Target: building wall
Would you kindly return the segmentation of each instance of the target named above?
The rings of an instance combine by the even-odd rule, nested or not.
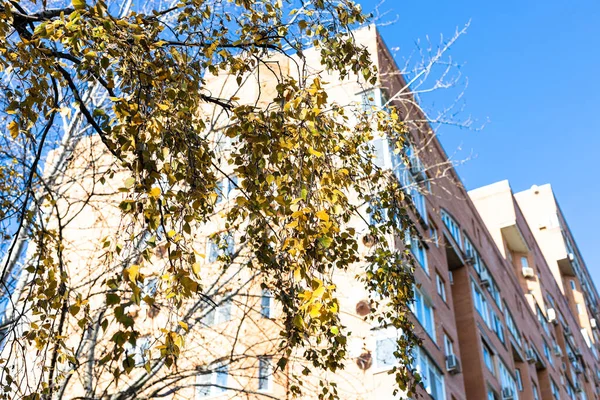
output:
[[[555,383],[561,399],[569,399],[565,384],[574,364],[568,359],[568,348],[578,349],[581,354],[574,357],[586,370],[576,378],[583,386],[587,399],[598,399],[596,384],[599,363],[581,334],[581,329],[586,329],[595,347],[597,334],[590,321],[591,301],[583,315],[578,315],[575,304],[586,299],[580,280],[576,280],[576,291],[570,291],[570,280],[563,279],[558,261],[567,258],[559,222],[541,229],[539,221],[547,219],[546,205],[552,209],[552,201],[545,199],[544,207],[531,203],[524,194],[514,196],[507,181],[467,193],[430,126],[421,122],[423,115],[407,92],[392,102],[401,112],[411,133],[415,156],[422,162],[428,183],[420,186],[425,198],[425,215],[420,215],[408,197],[407,210],[415,222],[420,241],[426,248],[427,268],[416,267],[415,279],[418,289],[433,308],[434,332],[430,336],[418,320],[414,318],[414,330],[422,339],[422,351],[443,374],[444,392],[435,399],[474,400],[509,400],[502,392],[511,385],[502,376],[501,365],[505,365],[509,379],[516,380],[516,370],[520,372],[522,387],[513,393],[513,399],[533,400],[536,386],[540,399],[553,400],[551,381]],[[277,343],[282,325],[276,314],[268,320],[260,316],[260,278],[253,278],[253,271],[237,265],[224,274],[206,260],[203,264],[203,283],[217,295],[236,292],[230,320],[207,328],[195,321],[189,334],[181,368],[189,371],[188,383],[204,368],[235,350],[246,356],[235,365],[246,373],[232,377],[232,388],[252,391],[243,398],[263,398],[257,391],[257,357],[272,350]],[[342,321],[353,334],[349,344],[350,360],[342,372],[322,375],[337,382],[342,399],[392,399],[393,376],[388,374],[389,368],[360,368],[357,362],[361,354],[377,355],[378,337],[382,333],[356,313],[356,305],[369,297],[357,284],[354,276],[361,273],[361,266],[357,265],[348,271],[336,274]],[[102,250],[102,237],[123,229],[117,209],[100,207],[105,198],[98,204],[86,204],[65,233],[73,276],[89,285],[89,278],[98,272],[98,255]],[[207,85],[215,95],[238,97],[240,103],[268,104],[275,93],[272,89],[278,77],[262,69],[262,80],[252,77],[240,87],[226,74],[207,78]],[[390,97],[402,90],[406,84],[383,41],[374,27],[357,32],[356,38],[370,49],[381,75],[375,88]],[[362,91],[371,88],[356,80],[343,81],[321,70],[330,99],[339,103],[360,105]],[[147,333],[151,335],[169,323],[161,313],[168,311],[181,318],[180,310],[166,310],[166,306],[155,316],[150,316],[148,308],[131,308],[132,316],[146,320]],[[292,373],[301,374],[303,364],[299,362],[276,374],[270,396],[283,398]],[[196,232],[198,249],[206,249],[209,235],[224,230],[223,220],[217,216]],[[281,76],[297,76],[298,72],[286,57],[273,57]],[[91,181],[85,179],[62,189],[73,198],[82,197]],[[202,111],[216,128],[228,126],[228,119],[207,106]],[[446,337],[452,342],[453,352],[460,362],[460,370],[447,371]],[[305,398],[316,398],[318,375],[305,378]],[[109,181],[106,195],[115,201],[123,176],[118,175]],[[84,173],[89,167],[82,155],[71,167],[73,176]],[[98,142],[92,138],[79,144],[81,155],[96,147]],[[318,52],[308,51],[309,68],[319,71]],[[150,263],[147,275],[158,275],[163,264],[157,258]],[[527,278],[523,275],[521,257],[525,257],[535,275]],[[549,296],[553,299],[557,323],[548,322]],[[544,342],[554,351],[555,342],[563,356],[544,355]],[[191,386],[171,398],[194,398],[194,390]],[[238,398],[239,392],[230,389],[214,398]],[[509,313],[519,334],[513,335],[507,328]],[[105,168],[111,161],[101,155],[96,163]],[[366,226],[356,219],[358,235],[364,235]],[[450,228],[442,213],[449,215],[457,226]],[[477,257],[465,247],[466,237],[477,253]],[[492,371],[487,367],[484,349],[489,352]],[[224,151],[223,167],[226,173],[232,172],[226,161]],[[82,393],[82,384],[73,388],[73,394]],[[483,315],[475,309],[486,302]],[[431,398],[422,387],[418,394]],[[588,275],[586,288],[594,288]],[[440,293],[440,284],[445,290],[445,300]],[[537,354],[529,360],[532,349]],[[161,372],[155,379],[165,379]]]

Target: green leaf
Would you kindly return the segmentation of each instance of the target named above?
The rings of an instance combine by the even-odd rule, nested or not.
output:
[[[329,248],[332,243],[332,238],[327,236],[326,236],[319,238],[319,243],[325,248]]]
[[[106,302],[107,306],[118,304],[120,303],[120,299],[121,300],[119,295],[112,293],[107,293],[106,296]]]

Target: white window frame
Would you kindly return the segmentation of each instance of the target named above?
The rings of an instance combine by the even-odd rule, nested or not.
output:
[[[217,194],[217,198],[215,201],[215,205],[223,203],[231,200],[236,197],[239,184],[239,178],[235,175],[230,175],[218,181],[215,190]]]
[[[413,350],[413,368],[421,377],[421,382],[426,392],[435,400],[445,400],[445,387],[444,376],[442,372],[427,353],[420,347],[415,347]],[[442,393],[437,393],[437,397],[432,391],[432,375],[436,381],[436,386]]]
[[[232,316],[233,300],[230,293],[227,293],[220,298],[218,303],[216,307],[212,307],[212,303],[207,303],[211,308],[202,318],[202,322],[205,326],[212,327],[231,320]]]
[[[482,350],[482,356],[484,363],[484,364],[488,370],[489,371],[490,371],[492,375],[496,376],[496,367],[495,356],[490,346],[482,339],[481,338]],[[487,353],[487,358],[486,356]],[[489,364],[488,362],[489,359]]]
[[[454,351],[453,342],[450,338],[445,332],[444,335],[444,351],[446,356],[450,356],[455,354]]]
[[[219,396],[227,392],[227,388],[229,379],[229,365],[219,365],[208,374],[196,374],[196,382],[195,399],[204,399]],[[225,379],[225,385],[215,386],[219,384],[219,375],[224,371],[226,376]],[[208,393],[204,394],[202,393],[203,389],[208,389]],[[201,384],[204,386],[199,386]]]
[[[136,345],[134,346],[129,342],[124,343],[124,349],[127,356],[132,355],[134,360],[134,365],[137,367],[143,366],[147,362],[150,360],[149,356],[149,351],[151,348],[151,336],[141,336],[136,339]]]
[[[410,251],[418,265],[425,271],[428,276],[430,274],[429,269],[427,255],[427,250],[425,246],[420,239],[414,236],[409,234],[409,239]]]
[[[507,388],[512,389],[516,400],[518,400],[518,388],[514,377],[510,371],[500,358],[498,361],[498,366],[500,382],[502,389],[506,389]]]
[[[439,273],[436,273],[436,280],[437,292],[440,296],[444,302],[447,302],[446,291],[445,283]]]
[[[471,280],[472,286],[472,290],[473,300],[475,308],[486,324],[489,328],[491,326],[490,319],[489,310],[489,306],[486,298],[485,297],[484,293],[475,282],[474,280]]]
[[[461,250],[463,248],[462,239],[462,235],[460,227],[454,218],[445,210],[441,209],[440,213],[442,221],[455,241]]]
[[[227,241],[227,248],[219,248],[219,242],[216,242],[214,239],[209,237],[207,241],[206,257],[207,263],[213,263],[217,262],[219,257],[226,255],[231,256],[235,253],[235,238],[233,234],[229,232],[226,232],[219,235],[220,241]]]
[[[375,330],[373,333],[373,337],[375,344],[375,350],[373,360],[373,364],[374,372],[378,372],[388,370],[398,365],[398,359],[393,353],[398,350],[398,346],[397,342],[399,337],[399,330],[393,327],[388,327]],[[388,351],[393,349],[391,354],[385,354],[385,360],[393,358],[393,363],[380,363],[379,352],[384,344],[386,347],[382,350]]]
[[[411,302],[409,306],[415,317],[419,322],[423,328],[430,337],[434,343],[437,342],[436,338],[434,306],[431,300],[425,295],[418,288],[414,287],[414,301]]]
[[[273,389],[273,375],[274,367],[273,369],[272,357],[263,356],[258,358],[259,363],[258,368],[258,391],[265,393],[271,392]],[[263,372],[263,363],[267,364],[266,365],[266,376]],[[261,389],[261,382],[266,382],[266,387]]]
[[[269,319],[273,317],[273,312],[274,300],[273,295],[271,291],[267,289],[261,289],[261,295],[260,312],[262,317]]]

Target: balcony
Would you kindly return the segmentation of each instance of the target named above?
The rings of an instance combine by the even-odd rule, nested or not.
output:
[[[564,258],[557,260],[560,271],[563,276],[576,276],[575,259],[575,255],[572,253],[566,253]]]
[[[514,252],[523,253],[529,253],[529,248],[527,244],[521,231],[517,225],[515,219],[506,225],[501,228],[501,232],[503,237],[507,244],[508,248]]]
[[[448,267],[450,271],[460,268],[466,265],[466,261],[463,257],[460,249],[452,236],[444,230],[443,233],[445,245]]]

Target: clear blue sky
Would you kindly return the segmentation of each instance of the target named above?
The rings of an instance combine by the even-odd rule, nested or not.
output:
[[[421,0],[417,1],[387,0],[380,7],[380,11],[389,11],[383,20],[399,19],[394,24],[379,28],[388,47],[400,47],[399,57],[415,50],[415,41],[429,35],[433,42],[439,42],[439,33],[449,37],[457,27],[471,21],[468,33],[459,40],[451,50],[453,59],[462,63],[461,72],[469,80],[462,117],[470,115],[482,122],[489,121],[481,132],[442,127],[439,132],[444,148],[457,159],[469,159],[457,169],[467,188],[471,189],[505,179],[509,180],[515,193],[536,184],[551,183],[598,289],[600,290],[600,258],[598,232],[600,221],[599,147],[600,141],[600,2],[592,0],[505,1],[497,2],[470,0]],[[426,109],[440,107],[449,101],[449,94],[438,94],[423,98]],[[358,0],[366,11],[371,11],[380,0]]]

